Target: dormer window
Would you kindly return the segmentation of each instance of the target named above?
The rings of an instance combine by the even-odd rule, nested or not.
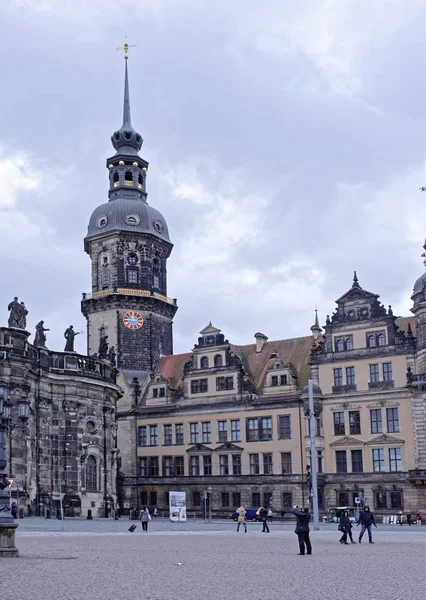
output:
[[[271,386],[278,386],[278,376],[272,376],[271,379]]]
[[[353,349],[353,345],[352,338],[346,338],[345,342],[346,350],[351,350]]]
[[[287,385],[288,381],[288,379],[287,375],[281,375],[280,378],[280,385]]]
[[[204,356],[205,357],[201,357],[200,362],[200,368],[208,368],[209,366],[209,361],[208,357]]]
[[[126,186],[133,186],[133,177],[132,172],[128,171],[125,174],[125,178],[124,182]]]
[[[378,346],[384,346],[385,344],[385,338],[384,334],[379,334],[377,337]]]
[[[214,366],[217,367],[222,367],[223,365],[223,360],[222,355],[218,354],[219,355],[215,355],[214,360]]]
[[[343,351],[344,349],[344,343],[342,339],[338,339],[336,345],[336,350],[339,351]]]
[[[375,335],[369,335],[367,339],[369,348],[376,347],[376,339]]]
[[[353,340],[352,336],[346,336],[348,337],[344,337],[335,339],[335,351],[340,352],[342,352],[346,350],[352,350],[353,348]]]

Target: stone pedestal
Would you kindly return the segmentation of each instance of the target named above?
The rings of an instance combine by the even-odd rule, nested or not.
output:
[[[19,556],[19,552],[15,544],[15,531],[19,524],[13,522],[9,523],[0,523],[0,560],[3,558],[13,558]]]

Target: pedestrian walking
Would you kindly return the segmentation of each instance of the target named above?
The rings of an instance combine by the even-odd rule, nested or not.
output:
[[[368,531],[369,543],[374,543],[372,540],[372,524],[377,528],[375,521],[374,513],[371,512],[369,507],[367,504],[362,512],[361,510],[357,524],[357,525],[361,525],[361,531],[359,537],[359,543],[361,543],[362,538],[366,530]]]
[[[421,525],[422,523],[422,513],[419,511],[416,515],[416,523],[417,525]]]
[[[397,521],[397,523],[399,523],[402,527],[403,523],[403,515],[402,511],[399,511]]]
[[[268,507],[264,506],[260,508],[260,512],[259,512],[261,520],[263,524],[263,527],[262,532],[266,532],[268,533],[270,532],[267,521],[268,517]]]
[[[410,527],[412,522],[412,517],[410,513],[407,513],[406,517],[407,523]]]
[[[268,511],[268,519],[269,523],[272,523],[273,517],[273,513],[272,508],[269,508]]]
[[[158,511],[156,507],[155,506],[153,513],[154,518],[157,518],[158,516]]]
[[[339,531],[343,532],[339,541],[340,543],[348,545],[347,539],[348,535],[352,544],[357,543],[353,540],[352,531],[352,524],[350,520],[349,513],[348,511],[344,511],[340,518],[339,525]]]
[[[302,509],[299,505],[295,505],[291,512],[296,516],[297,520],[295,532],[298,536],[299,547],[300,551],[297,555],[305,555],[305,545],[306,547],[306,554],[311,556],[312,552],[312,548],[309,535],[310,529],[309,524],[310,520],[310,516],[308,508],[306,507]]]
[[[280,523],[284,523],[284,519],[285,513],[284,507],[281,511],[280,516]]]
[[[149,511],[147,507],[146,507],[141,510],[140,515],[140,519],[143,531],[148,531],[148,525],[149,521],[151,518]]]
[[[237,509],[238,517],[237,532],[239,532],[240,525],[243,524],[244,526],[245,533],[247,533],[246,516],[245,518],[246,512],[245,507],[241,506]]]

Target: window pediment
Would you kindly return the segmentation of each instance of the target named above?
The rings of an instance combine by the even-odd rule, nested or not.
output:
[[[392,444],[401,445],[405,443],[405,441],[399,438],[386,434],[382,434],[378,436],[367,442],[368,445],[383,445]]]
[[[364,442],[351,436],[344,436],[335,441],[330,444],[330,447],[345,446],[360,446],[364,445]]]
[[[191,455],[199,454],[211,454],[214,450],[203,444],[194,444],[194,445],[187,449],[186,452]]]
[[[228,442],[226,442],[215,449],[215,451],[222,451],[226,450],[232,452],[236,452],[241,453],[243,450],[243,448],[235,444]]]

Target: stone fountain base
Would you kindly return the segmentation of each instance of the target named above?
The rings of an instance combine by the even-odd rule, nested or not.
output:
[[[0,558],[12,558],[19,557],[19,552],[15,544],[15,530],[19,525],[13,522],[7,523],[9,522],[4,523],[0,522]]]

